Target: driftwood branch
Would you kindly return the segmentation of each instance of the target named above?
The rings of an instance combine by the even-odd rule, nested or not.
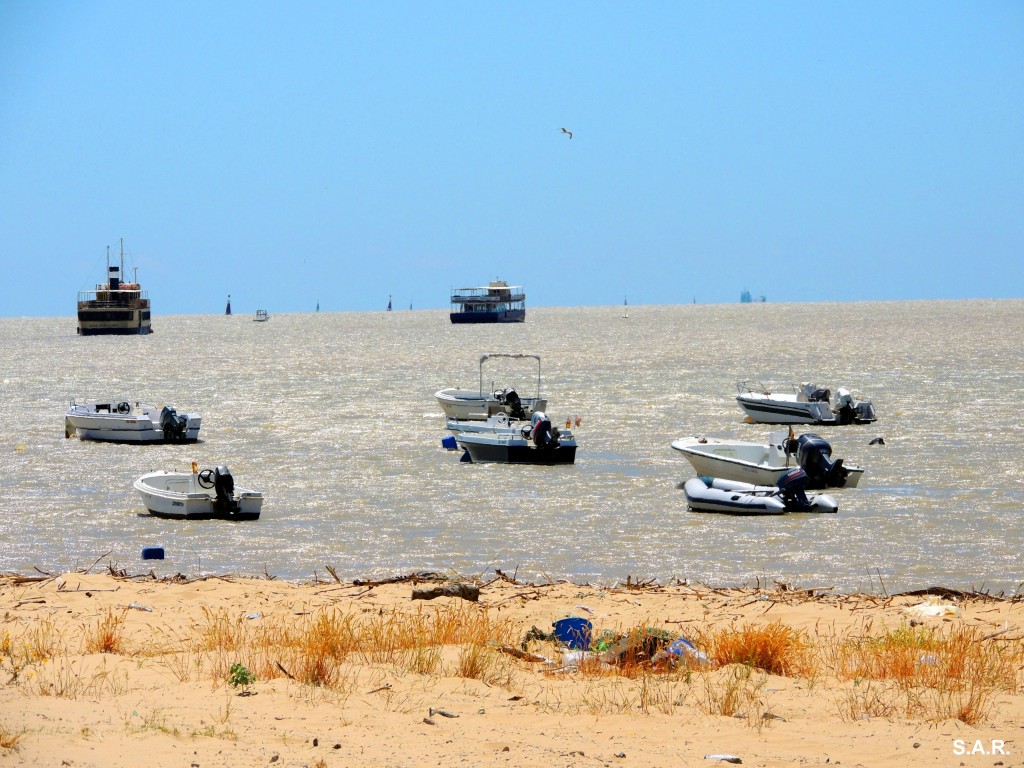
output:
[[[399,576],[376,580],[354,579],[352,584],[356,586],[377,586],[398,583],[424,581],[446,581],[447,579],[443,575],[433,572],[420,572],[403,576]]]
[[[449,583],[438,586],[425,588],[414,588],[411,599],[415,600],[419,599],[428,600],[440,597],[458,597],[476,603],[479,599],[479,587],[474,585],[454,583]]]
[[[518,566],[515,573],[511,576],[508,575],[501,570],[496,568],[495,571],[499,578],[509,583],[513,584],[517,584],[519,583],[516,578],[516,574],[518,570]]]
[[[83,571],[80,572],[88,574],[91,569],[102,560],[107,557],[112,553],[112,549],[106,553],[100,556],[87,568]]]

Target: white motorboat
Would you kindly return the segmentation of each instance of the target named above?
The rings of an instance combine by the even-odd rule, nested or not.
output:
[[[480,356],[479,389],[475,391],[458,388],[443,389],[436,392],[435,397],[449,420],[485,420],[490,416],[500,412],[515,418],[528,419],[536,411],[544,411],[548,402],[540,396],[541,369],[540,355],[512,353],[492,353]],[[537,366],[537,382],[536,395],[532,397],[523,397],[512,387],[494,388],[493,384],[486,390],[484,386],[484,363],[495,358],[518,359],[535,359]]]
[[[65,435],[69,438],[77,435],[80,439],[130,443],[191,442],[197,441],[201,423],[200,414],[178,413],[174,407],[166,405],[161,409],[146,405],[125,401],[76,403],[72,401],[65,415]]]
[[[838,511],[838,505],[832,496],[825,494],[805,494],[803,488],[806,484],[806,474],[801,468],[794,468],[781,478],[779,486],[758,486],[747,483],[703,476],[686,480],[684,490],[690,508],[695,511],[745,515],[765,515],[784,514],[788,512],[809,512],[834,513]]]
[[[816,384],[805,382],[791,392],[774,391],[762,385],[749,382],[738,382],[736,400],[750,421],[757,423],[780,424],[804,424],[827,425],[866,424],[877,420],[871,399],[853,395],[848,389],[838,388],[834,397],[829,389],[820,388]]]
[[[535,411],[530,422],[516,422],[501,418],[502,414],[497,414],[476,427],[472,427],[456,432],[454,436],[457,443],[464,451],[462,461],[478,463],[536,464],[574,464],[577,445],[575,437],[570,430],[553,427],[550,421],[542,411]]]
[[[264,496],[261,492],[234,486],[233,476],[225,465],[199,471],[194,462],[192,473],[157,471],[145,474],[134,481],[133,486],[141,495],[146,508],[153,516],[181,519],[221,519],[238,521],[259,519]]]
[[[263,309],[258,309],[255,314],[254,321],[259,322],[266,322],[270,320],[267,310]]]
[[[814,489],[839,487],[852,488],[858,485],[864,472],[864,468],[845,465],[843,459],[831,459],[831,445],[820,436],[809,433],[793,438],[792,432],[778,431],[769,433],[769,443],[763,444],[737,440],[705,437],[684,437],[671,442],[672,447],[684,455],[699,475],[746,482],[761,486],[774,486],[785,473],[795,467],[801,467],[808,474],[808,487]]]

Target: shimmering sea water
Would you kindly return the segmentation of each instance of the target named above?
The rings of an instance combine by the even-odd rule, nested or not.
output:
[[[611,583],[627,577],[733,585],[782,580],[798,586],[881,592],[935,585],[1014,592],[1024,577],[1024,300],[1001,301],[647,306],[581,308],[529,308],[526,324],[453,327],[444,311],[277,314],[266,324],[245,315],[155,316],[151,337],[77,337],[73,318],[0,319],[0,571],[51,572],[108,563],[133,573],[237,573],[307,580],[330,564],[343,579],[435,570],[487,577],[497,567],[525,578]],[[679,485],[694,473],[670,445],[673,438],[696,433],[766,441],[768,426],[746,424],[734,400],[736,380],[848,386],[872,398],[880,419],[873,425],[818,428],[840,458],[867,468],[860,488],[838,490],[839,514],[743,518],[689,512]],[[554,423],[580,416],[576,465],[545,467],[465,464],[441,447],[445,420],[432,394],[445,386],[478,387],[479,355],[489,352],[533,352],[542,356],[542,386]],[[265,491],[262,519],[249,523],[167,521],[146,516],[131,482],[146,470],[189,468],[228,464],[237,484]],[[109,399],[162,403],[203,414],[201,442],[191,445],[130,446],[64,439],[63,414],[70,400]],[[535,390],[535,370],[522,363],[488,363],[485,387],[515,385],[522,394]],[[141,561],[144,546],[164,546],[167,561]]]

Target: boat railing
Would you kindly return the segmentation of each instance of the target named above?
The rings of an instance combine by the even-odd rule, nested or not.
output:
[[[739,394],[762,394],[767,395],[771,393],[771,388],[760,382],[742,381],[736,383],[737,390]]]
[[[485,390],[483,385],[484,377],[483,373],[484,363],[489,360],[497,358],[512,359],[532,359],[536,360],[537,366],[537,389],[536,398],[540,400],[541,376],[541,360],[540,355],[529,353],[488,353],[481,356],[479,361],[480,375],[480,393],[484,394]]]
[[[507,287],[494,287],[460,288],[452,290],[451,299],[451,304],[457,304],[485,302],[514,303],[525,301],[525,293],[520,286],[511,286]]]
[[[148,301],[148,292],[138,289],[104,289],[100,290],[79,291],[78,296],[79,304],[88,302],[97,306],[115,306],[127,302]]]

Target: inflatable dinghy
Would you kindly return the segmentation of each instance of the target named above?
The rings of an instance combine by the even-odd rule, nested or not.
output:
[[[743,515],[774,515],[797,512],[834,513],[838,511],[838,505],[832,496],[825,494],[807,494],[803,492],[807,476],[800,468],[795,468],[781,478],[777,486],[758,486],[742,482],[704,476],[690,479],[683,486],[690,509],[696,511]]]

